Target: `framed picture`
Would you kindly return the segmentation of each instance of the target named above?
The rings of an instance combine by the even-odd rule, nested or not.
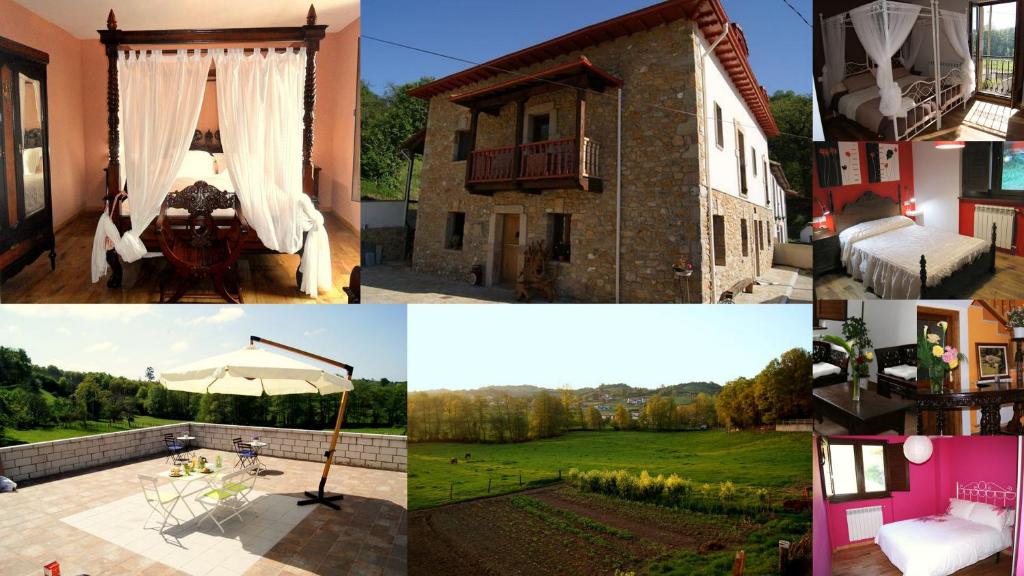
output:
[[[1008,346],[1004,343],[989,344],[983,343],[976,343],[977,357],[977,374],[978,380],[992,379],[1009,376],[1008,363]]]

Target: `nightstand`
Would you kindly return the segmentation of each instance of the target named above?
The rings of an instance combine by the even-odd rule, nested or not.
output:
[[[817,232],[812,236],[813,244],[813,272],[815,277],[820,276],[829,272],[840,269],[840,248],[839,237],[837,233],[826,230]]]

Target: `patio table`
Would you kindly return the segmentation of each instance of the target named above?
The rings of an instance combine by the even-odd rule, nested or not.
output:
[[[267,446],[267,443],[257,440],[252,441],[247,444],[252,448],[253,456],[253,460],[256,465],[256,473],[258,476],[261,471],[266,470],[266,468],[259,459],[259,454],[260,448]]]
[[[189,435],[183,435],[176,438],[178,440],[184,442],[183,452],[191,453],[193,449],[191,445],[191,441],[197,439],[193,436]]]
[[[169,513],[173,515],[173,511],[176,506],[178,501],[183,501],[190,514],[195,517],[195,513],[185,500],[188,497],[211,488],[213,479],[220,477],[223,473],[222,470],[215,470],[213,473],[205,474],[195,471],[186,476],[183,471],[180,476],[172,476],[169,470],[156,475],[171,480],[168,484],[175,490],[179,497],[171,507]]]

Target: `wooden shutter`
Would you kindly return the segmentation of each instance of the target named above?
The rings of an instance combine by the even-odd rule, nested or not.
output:
[[[847,313],[847,300],[816,300],[815,304],[818,320],[827,320],[844,321],[848,318]]]
[[[885,445],[884,452],[885,456],[886,478],[886,484],[888,491],[910,491],[909,468],[909,463],[905,457],[903,450],[904,443],[898,443],[894,444],[890,443]]]
[[[991,189],[991,144],[987,142],[968,142],[962,152],[962,166],[963,192],[965,196],[978,195],[987,195]]]
[[[726,245],[724,216],[714,215],[713,218],[714,245],[714,258],[716,266],[722,266],[726,265]]]

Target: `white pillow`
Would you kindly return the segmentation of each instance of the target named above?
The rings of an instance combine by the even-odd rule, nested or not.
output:
[[[213,156],[208,152],[200,150],[189,150],[178,172],[178,177],[184,177],[199,178],[208,177],[215,174]]]
[[[814,379],[829,375],[841,373],[841,369],[838,367],[829,363],[814,363],[812,367],[812,374]]]
[[[31,148],[25,148],[23,152],[23,173],[26,174],[42,173],[42,147],[33,147]]]
[[[916,380],[917,376],[917,367],[906,365],[902,365],[884,368],[883,373],[901,378],[907,380]]]
[[[215,173],[219,174],[227,170],[227,165],[224,157],[224,153],[212,153],[214,164]]]
[[[1015,510],[1008,508],[1004,508],[1005,514],[1005,525],[1008,527],[1013,526],[1015,522]]]
[[[966,520],[970,519],[969,517],[976,503],[953,498],[950,498],[950,504],[946,514]]]
[[[972,522],[990,527],[1001,532],[1006,525],[1006,510],[1000,507],[993,506],[989,504],[979,502],[975,503],[966,519]]]

